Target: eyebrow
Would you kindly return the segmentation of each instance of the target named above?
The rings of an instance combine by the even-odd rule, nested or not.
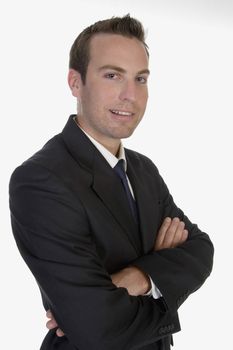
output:
[[[99,69],[99,71],[100,71],[104,70],[109,69],[117,71],[121,73],[126,73],[126,70],[120,67],[113,65],[103,65],[105,66],[101,66]],[[140,70],[140,71],[136,73],[139,74],[148,74],[149,76],[150,72],[149,69],[142,69],[144,70]]]

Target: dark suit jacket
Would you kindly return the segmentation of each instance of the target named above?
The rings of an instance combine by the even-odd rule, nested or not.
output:
[[[36,279],[42,295],[44,306],[51,309],[59,325],[67,335],[59,339],[53,330],[48,333],[41,348],[42,350],[62,349],[99,350],[170,349],[170,335],[180,330],[177,312],[178,308],[190,294],[200,287],[210,273],[212,267],[213,247],[207,234],[200,231],[175,204],[155,165],[146,157],[130,150],[126,150],[128,174],[136,198],[140,221],[140,239],[137,238],[137,229],[126,201],[123,187],[118,177],[100,153],[81,130],[76,125],[71,116],[61,134],[54,137],[37,153],[15,170],[10,180],[10,203],[13,232],[20,252]],[[111,281],[110,274],[130,264],[137,266],[151,276],[164,297],[158,300],[146,296],[136,297],[129,296],[126,289],[115,287]],[[178,248],[152,251],[157,231],[166,216],[177,217],[185,221],[189,234],[188,240]]]

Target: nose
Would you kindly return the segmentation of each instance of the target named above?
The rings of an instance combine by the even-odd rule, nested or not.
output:
[[[119,96],[120,100],[124,101],[128,101],[133,102],[136,100],[136,86],[135,82],[127,81],[122,84],[120,94]]]

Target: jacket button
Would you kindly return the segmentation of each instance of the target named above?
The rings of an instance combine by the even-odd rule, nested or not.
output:
[[[174,324],[172,324],[168,326],[168,332],[171,332],[174,328]]]
[[[161,335],[165,333],[165,328],[163,327],[161,327],[158,331],[159,334]]]

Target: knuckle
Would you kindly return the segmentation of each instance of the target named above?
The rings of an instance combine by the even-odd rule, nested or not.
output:
[[[51,326],[51,325],[50,321],[49,320],[46,324],[46,326],[49,330]]]
[[[180,222],[180,219],[178,217],[174,217],[173,220],[173,222],[178,223]]]
[[[46,313],[47,318],[52,318],[52,314],[50,310],[49,309]]]

